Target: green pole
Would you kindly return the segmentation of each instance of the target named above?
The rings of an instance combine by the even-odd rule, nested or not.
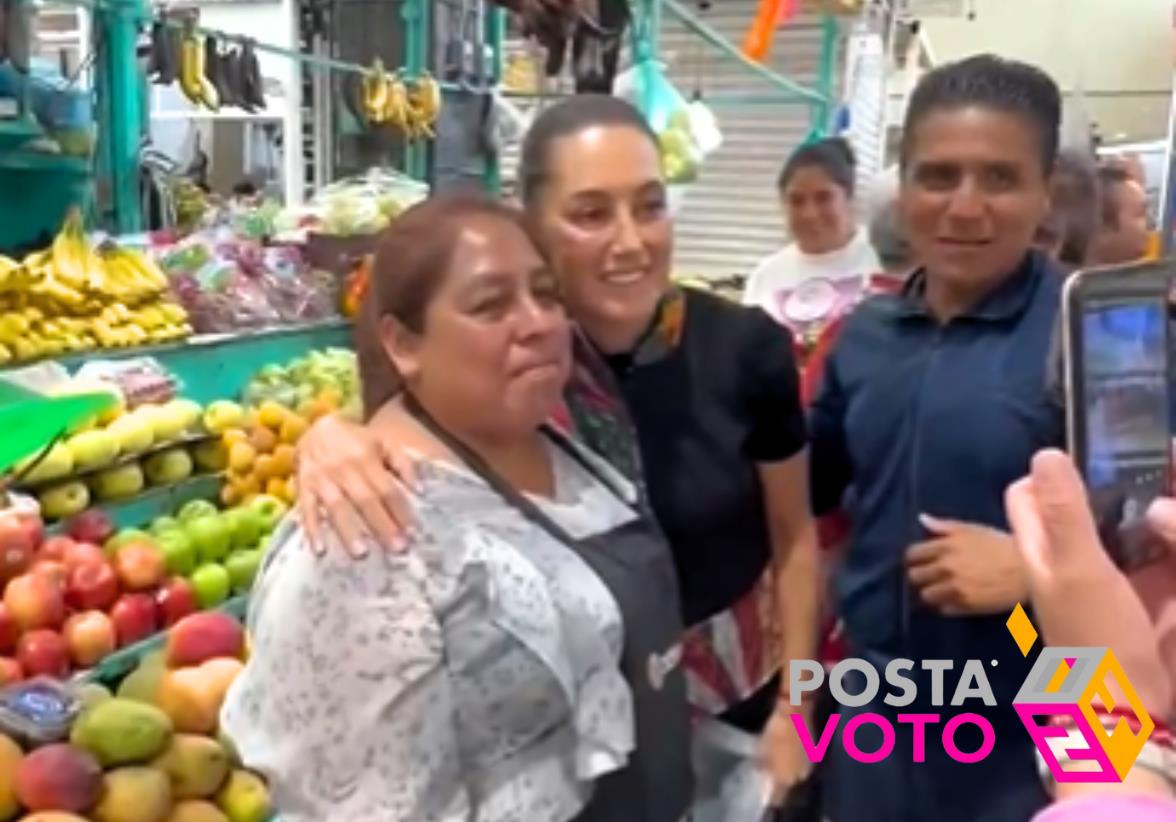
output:
[[[141,230],[142,218],[138,185],[138,158],[145,109],[141,79],[136,61],[137,21],[143,18],[144,12],[140,0],[112,0],[99,14],[104,35],[103,64],[107,102],[99,109],[108,119],[102,125],[106,143],[107,169],[113,214],[112,227],[118,234],[133,233]]]
[[[405,71],[409,78],[414,78],[426,71],[430,52],[429,41],[431,27],[429,23],[429,4],[424,0],[404,0],[402,7],[402,18],[404,22],[405,52]],[[417,180],[426,181],[428,176],[428,148],[426,142],[413,140],[408,142],[405,151],[405,165],[407,174]]]
[[[501,82],[504,71],[504,46],[506,23],[505,11],[498,7],[492,7],[486,19],[486,42],[493,51],[493,85],[498,86]],[[487,158],[484,171],[484,184],[488,191],[496,195],[500,194],[502,189],[500,153],[496,153],[494,156]]]
[[[809,140],[816,140],[825,136],[829,128],[831,117],[831,106],[835,96],[835,89],[838,54],[839,25],[836,16],[825,14],[823,21],[821,50],[817,83],[817,91],[822,97],[821,101],[813,104],[810,109],[810,125]]]
[[[654,66],[658,52],[658,40],[661,28],[660,19],[661,11],[660,0],[638,0],[634,13],[632,28],[632,52],[639,69],[641,107],[647,117],[651,116],[654,105]]]

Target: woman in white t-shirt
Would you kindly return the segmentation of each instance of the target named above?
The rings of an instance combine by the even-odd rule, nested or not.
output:
[[[763,260],[750,275],[744,293],[743,303],[762,307],[777,320],[791,327],[800,340],[816,332],[860,296],[868,278],[882,269],[866,232],[857,225],[853,211],[855,161],[851,147],[841,138],[829,138],[800,147],[790,157],[779,175],[778,186],[787,224],[794,242]]]

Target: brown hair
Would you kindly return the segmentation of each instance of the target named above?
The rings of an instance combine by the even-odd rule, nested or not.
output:
[[[1115,230],[1119,229],[1118,194],[1118,188],[1134,180],[1125,164],[1119,161],[1112,161],[1104,162],[1098,169],[1098,176],[1101,189],[1100,199],[1102,228],[1106,230]]]
[[[1073,150],[1063,150],[1058,156],[1050,186],[1051,210],[1038,230],[1036,241],[1043,246],[1058,247],[1058,261],[1072,268],[1086,264],[1090,247],[1098,230],[1100,190],[1096,161],[1089,153]]]
[[[356,320],[354,335],[366,420],[402,390],[403,382],[382,344],[379,327],[382,317],[392,316],[411,332],[423,333],[428,306],[442,284],[461,233],[473,218],[489,218],[521,229],[541,253],[541,248],[521,211],[479,193],[456,191],[434,196],[405,210],[380,236],[372,265],[370,286]]]

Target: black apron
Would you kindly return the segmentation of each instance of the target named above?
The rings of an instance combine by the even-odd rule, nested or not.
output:
[[[521,515],[575,552],[601,579],[617,603],[623,619],[624,643],[620,667],[633,693],[636,725],[636,747],[624,768],[599,778],[591,801],[574,822],[681,822],[693,800],[693,785],[688,707],[678,644],[682,631],[676,572],[668,544],[645,507],[636,508],[637,518],[611,531],[581,539],[573,538],[535,503],[504,480],[482,458],[433,419],[409,394],[404,399],[406,409]],[[557,431],[545,428],[544,433],[586,471],[628,505],[621,491]]]

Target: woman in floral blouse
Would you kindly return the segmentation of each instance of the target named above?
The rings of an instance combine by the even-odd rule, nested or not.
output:
[[[636,108],[612,97],[581,95],[549,107],[535,120],[524,145],[519,176],[525,208],[552,258],[565,305],[579,328],[573,377],[566,391],[565,424],[644,488],[673,549],[687,630],[681,647],[691,701],[701,714],[764,737],[768,764],[780,791],[802,778],[809,768],[788,715],[794,711],[778,680],[782,660],[814,657],[820,592],[815,531],[809,511],[805,425],[791,336],[759,308],[744,307],[706,293],[674,287],[670,281],[673,233],[657,140]],[[300,509],[313,530],[320,505],[338,527],[363,535],[368,525],[389,542],[409,525],[390,464],[405,476],[402,444],[374,439],[366,430],[332,416],[314,426],[300,446]]]

